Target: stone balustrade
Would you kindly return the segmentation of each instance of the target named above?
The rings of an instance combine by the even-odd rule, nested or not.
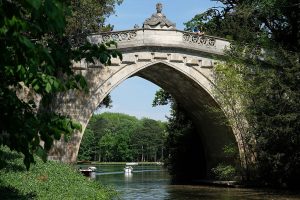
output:
[[[108,32],[97,34],[90,35],[88,38],[91,43],[102,43],[110,41],[116,41],[120,50],[135,47],[158,47],[191,49],[195,51],[200,51],[205,53],[223,55],[224,50],[231,44],[226,40],[206,35],[200,35],[196,33],[176,30],[156,29],[133,29],[135,30],[120,31]]]

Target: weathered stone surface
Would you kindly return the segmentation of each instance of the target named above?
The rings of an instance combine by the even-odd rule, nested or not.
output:
[[[123,64],[132,64],[136,63],[137,60],[137,56],[133,54],[127,54],[123,55],[122,65]]]
[[[118,58],[113,58],[112,57],[110,66],[119,66],[121,64],[121,60]]]
[[[213,66],[213,62],[214,61],[205,59],[203,60],[202,61],[201,67],[208,68],[212,68]]]
[[[188,66],[199,66],[199,60],[197,59],[191,59],[187,61],[186,64]]]
[[[154,59],[157,60],[167,60],[168,59],[168,55],[165,53],[154,53]]]
[[[181,63],[185,62],[184,61],[184,57],[182,55],[174,53],[173,53],[171,54],[170,55],[170,59],[169,57],[170,62]]]
[[[143,62],[147,61],[151,61],[152,60],[152,56],[150,52],[149,53],[147,52],[148,53],[138,54],[137,55],[138,61]]]

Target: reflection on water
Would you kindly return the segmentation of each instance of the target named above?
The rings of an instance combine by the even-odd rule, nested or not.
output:
[[[300,195],[284,194],[279,194],[275,191],[269,192],[260,190],[227,188],[223,188],[200,186],[178,185],[171,185],[169,175],[159,166],[144,165],[134,166],[134,171],[130,174],[125,174],[123,171],[124,166],[116,165],[101,165],[97,167],[99,171],[96,175],[96,180],[105,185],[113,186],[116,190],[120,192],[120,198],[126,200],[175,200],[249,200],[258,200],[262,199],[269,200],[293,200],[300,199]]]

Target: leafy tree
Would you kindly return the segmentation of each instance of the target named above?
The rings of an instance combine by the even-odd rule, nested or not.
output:
[[[9,146],[10,148],[21,152],[25,155],[24,162],[27,168],[34,162],[33,154],[38,153],[45,161],[47,156],[46,153],[50,148],[54,139],[60,139],[61,135],[67,135],[72,133],[74,129],[81,129],[80,125],[68,118],[54,113],[50,109],[49,104],[55,93],[73,89],[87,90],[87,85],[85,80],[81,75],[75,74],[71,67],[71,61],[78,61],[85,58],[87,62],[93,62],[94,58],[100,59],[101,63],[109,63],[112,56],[121,56],[117,51],[108,49],[107,46],[113,45],[114,43],[95,45],[85,42],[76,48],[72,48],[68,38],[65,34],[66,20],[67,15],[73,13],[68,9],[72,1],[48,0],[43,0],[12,1],[4,0],[0,2],[0,58],[1,62],[0,75],[0,108],[1,112],[0,125],[1,129],[0,144]],[[45,145],[40,145],[42,140]]]
[[[131,135],[137,128],[138,124],[138,120],[134,117],[123,114],[117,113],[105,113],[98,115],[94,115],[90,121],[88,128],[92,129],[95,135],[95,141],[90,148],[94,148],[95,150],[94,160],[113,161],[126,161],[124,160],[130,161],[132,158],[130,142]],[[85,133],[83,137],[85,137]]]
[[[69,35],[74,35],[78,36],[82,34],[86,34],[98,32],[108,30],[106,31],[110,31],[113,27],[110,25],[105,25],[105,21],[107,17],[114,13],[115,4],[120,5],[124,0],[71,0],[72,14],[67,17],[68,25],[65,32]]]
[[[113,161],[114,161],[115,149],[116,144],[115,139],[112,133],[106,133],[101,139],[99,143],[101,150],[100,154],[102,155],[102,160],[106,162]]]
[[[144,118],[142,119],[141,120],[141,125],[138,130],[134,133],[132,137],[135,153],[135,157],[142,161],[157,161],[158,157],[158,154],[162,156],[161,151],[162,145],[162,140],[164,140],[163,134],[164,132],[164,128],[160,123],[160,122],[152,119]]]
[[[212,168],[213,175],[218,179],[221,180],[235,180],[236,178],[240,178],[237,176],[239,175],[238,170],[239,168],[240,170],[240,160],[236,159],[239,155],[238,156],[239,152],[237,146],[233,144],[229,144],[224,147],[223,150],[224,155],[227,157],[227,162],[223,162],[218,164],[216,167]],[[234,159],[233,161],[231,160]]]
[[[111,96],[109,93],[103,100],[98,107],[100,109],[104,107],[105,108],[111,108],[112,106],[112,101]]]
[[[103,113],[98,115],[94,115],[90,121],[88,128],[92,130],[94,134],[94,142],[90,144],[85,137],[90,137],[84,134],[79,153],[79,157],[85,156],[82,152],[81,148],[85,149],[86,145],[90,149],[86,151],[94,151],[94,156],[90,159],[107,162],[112,161],[156,161],[164,152],[163,148],[165,137],[165,128],[164,123],[150,119],[146,119],[139,120],[136,118],[125,114],[117,113]]]
[[[217,86],[221,88],[222,94],[219,93],[219,98],[225,103],[227,107],[231,107],[234,101],[238,102],[239,107],[232,107],[231,111],[241,113],[247,120],[247,125],[240,130],[245,137],[245,141],[255,153],[255,159],[256,179],[267,185],[299,187],[298,180],[300,176],[300,154],[299,141],[300,137],[299,126],[300,120],[299,89],[300,81],[299,77],[300,69],[300,25],[299,20],[300,6],[298,0],[240,0],[221,0],[222,7],[209,9],[208,11],[198,15],[186,24],[188,29],[198,25],[203,26],[207,33],[210,34],[233,39],[232,44],[224,63],[220,63],[217,67],[216,74]],[[246,137],[250,135],[254,136],[254,141]]]
[[[92,156],[94,155],[95,151],[93,147],[93,144],[95,140],[94,134],[92,130],[87,128],[85,131],[85,137],[84,137],[81,139],[85,141],[81,141],[80,152],[78,154],[78,160],[92,160],[93,158]]]
[[[132,150],[130,146],[132,145],[130,143],[131,139],[130,137],[131,133],[129,132],[121,132],[120,134],[119,132],[116,138],[116,145],[115,143],[116,148],[115,153],[116,151],[115,157],[115,161],[132,161],[133,159]]]

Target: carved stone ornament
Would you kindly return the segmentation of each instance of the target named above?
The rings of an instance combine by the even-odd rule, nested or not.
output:
[[[121,41],[126,41],[131,40],[135,38],[137,34],[136,35],[136,31],[121,31],[123,32],[118,32],[106,33],[101,35],[102,39],[102,42],[107,42],[113,40],[118,42]]]
[[[211,47],[215,47],[216,40],[213,38],[208,37],[201,35],[197,35],[193,33],[184,33],[183,37],[183,41],[186,42],[199,45],[204,46]]]
[[[144,28],[157,29],[175,29],[176,27],[175,23],[173,23],[167,19],[165,15],[162,12],[162,5],[161,3],[157,3],[156,6],[157,13],[153,14],[150,18],[146,19],[144,23],[143,22],[143,26]]]

